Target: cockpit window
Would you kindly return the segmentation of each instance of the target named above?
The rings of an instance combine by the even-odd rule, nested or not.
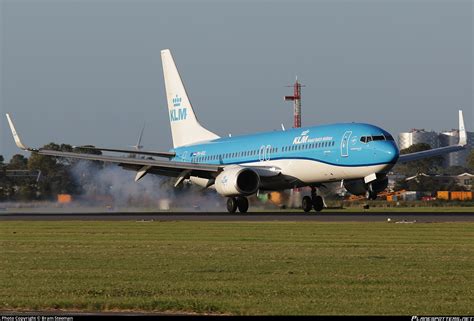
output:
[[[361,136],[360,141],[364,143],[367,143],[371,141],[380,141],[385,140],[390,141],[394,141],[394,138],[389,134],[387,134],[385,135],[364,136]]]
[[[366,143],[373,141],[377,141],[390,140],[394,140],[392,136],[388,135],[387,136],[381,135],[375,135],[373,136],[362,136],[360,139],[361,142]]]
[[[368,142],[372,141],[372,136],[362,136],[360,139],[360,141],[364,143],[368,143]]]

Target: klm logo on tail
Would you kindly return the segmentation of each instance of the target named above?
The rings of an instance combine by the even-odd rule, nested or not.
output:
[[[179,107],[181,105],[181,101],[182,99],[176,95],[176,97],[172,99],[173,105],[175,107]]]
[[[173,107],[175,107],[170,112],[170,118],[171,122],[177,121],[184,120],[187,118],[187,109],[186,107],[180,108],[175,108],[177,107],[181,107],[181,102],[182,98],[176,95],[176,97],[172,99]]]

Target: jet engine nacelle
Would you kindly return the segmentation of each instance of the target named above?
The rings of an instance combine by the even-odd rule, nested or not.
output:
[[[215,188],[217,192],[223,196],[231,197],[232,196],[244,196],[251,195],[257,192],[260,184],[260,179],[258,174],[253,170],[249,168],[236,167],[234,168],[226,169],[217,176],[215,180]]]
[[[344,181],[344,186],[347,191],[354,195],[365,195],[366,193],[369,189],[369,184],[365,183],[363,179],[357,179],[353,180],[350,180]],[[372,182],[371,181],[372,186],[372,190],[377,193],[381,192],[387,187],[388,183],[388,177],[384,176],[384,177],[378,179]]]

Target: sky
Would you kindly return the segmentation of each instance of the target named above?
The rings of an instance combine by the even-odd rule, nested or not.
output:
[[[159,50],[170,48],[196,113],[204,127],[223,136],[281,129],[282,122],[287,128],[292,127],[292,105],[282,97],[293,93],[288,87],[297,77],[305,86],[302,94],[303,126],[341,122],[366,122],[380,126],[394,135],[415,128],[439,131],[458,127],[457,110],[463,108],[467,129],[474,131],[473,92],[473,1],[384,0],[242,1],[62,0],[0,0],[0,152],[7,160],[20,151],[15,146],[3,113],[10,113],[24,142],[33,147],[40,147],[50,142],[125,148],[135,144],[144,122],[146,127],[142,143],[148,150],[168,150],[172,145]]]

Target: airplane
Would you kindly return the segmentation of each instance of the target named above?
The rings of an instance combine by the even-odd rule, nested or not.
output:
[[[459,144],[414,153],[401,155],[392,135],[380,127],[364,123],[340,123],[307,127],[237,136],[221,137],[202,126],[196,116],[169,48],[161,51],[161,56],[172,138],[173,148],[166,152],[93,147],[88,148],[103,151],[145,155],[162,158],[162,160],[134,158],[110,155],[83,154],[31,148],[21,142],[10,116],[6,115],[15,143],[20,149],[50,156],[102,161],[114,163],[126,170],[136,171],[135,182],[149,174],[163,175],[176,178],[175,187],[187,180],[204,188],[214,189],[219,194],[227,198],[226,206],[229,213],[247,213],[249,206],[247,197],[260,192],[290,189],[300,187],[311,187],[311,195],[302,197],[302,209],[306,212],[323,210],[324,201],[318,190],[325,183],[339,181],[351,194],[364,195],[369,199],[375,199],[378,193],[384,190],[388,183],[387,173],[398,162],[406,162],[458,151],[465,148],[467,142],[462,110],[459,111]]]

